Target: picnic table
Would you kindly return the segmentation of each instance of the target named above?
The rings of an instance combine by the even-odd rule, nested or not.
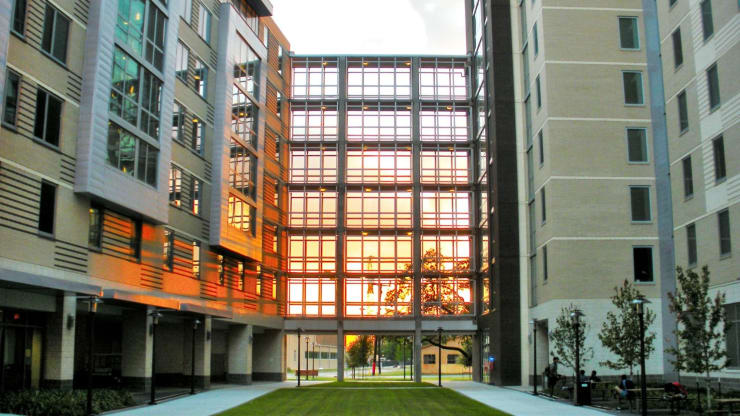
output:
[[[736,404],[740,404],[740,398],[723,398],[719,399],[715,399],[712,401],[716,402],[719,406],[719,409],[722,409],[723,405],[729,405],[729,411],[730,413],[734,413],[734,405]]]

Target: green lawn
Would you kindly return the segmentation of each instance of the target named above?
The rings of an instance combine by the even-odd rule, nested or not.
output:
[[[313,384],[305,387],[314,388],[320,388],[324,387],[335,388],[342,388],[347,387],[351,388],[364,387],[382,388],[389,387],[435,387],[432,384],[423,382],[421,383],[397,381],[348,381],[338,382],[334,382],[317,384]]]
[[[282,415],[304,415],[308,416],[337,415],[369,415],[398,416],[407,415],[420,416],[424,415],[435,416],[439,415],[472,416],[507,416],[508,414],[489,407],[445,388],[375,388],[356,389],[346,388],[317,388],[292,388],[280,389],[239,406],[219,414],[223,416]],[[358,387],[358,383],[343,383],[352,385],[347,387]],[[391,383],[396,387],[401,387],[402,383]],[[330,383],[322,386],[334,384]]]

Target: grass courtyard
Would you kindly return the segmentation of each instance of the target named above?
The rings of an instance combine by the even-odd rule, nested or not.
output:
[[[335,415],[381,415],[396,416],[409,415],[420,416],[424,415],[489,416],[507,416],[508,414],[489,407],[446,388],[439,388],[427,383],[381,382],[333,382],[306,387],[280,389],[239,406],[219,414],[221,416],[264,415],[308,415],[312,416]]]

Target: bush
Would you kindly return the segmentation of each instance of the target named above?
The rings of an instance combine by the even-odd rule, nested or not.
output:
[[[6,392],[0,396],[0,413],[11,413],[32,416],[85,416],[87,395],[86,390],[24,390],[26,391]],[[122,390],[96,389],[93,393],[93,413],[100,413],[124,407],[133,406],[135,403],[130,393]]]

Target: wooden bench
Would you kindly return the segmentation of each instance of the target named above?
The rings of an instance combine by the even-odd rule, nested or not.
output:
[[[318,376],[318,370],[296,370],[296,376],[300,377],[311,376],[309,377],[314,377]]]

